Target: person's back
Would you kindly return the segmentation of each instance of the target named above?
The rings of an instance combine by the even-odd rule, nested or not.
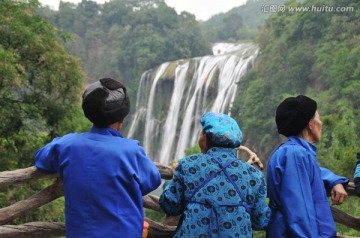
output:
[[[233,123],[234,128],[230,131],[235,135],[230,139],[222,138],[223,144],[217,142],[218,146],[213,142],[213,146],[202,149],[203,153],[190,155],[180,160],[178,165],[174,172],[174,179],[168,183],[163,193],[160,198],[160,204],[164,211],[169,215],[177,215],[182,214],[182,219],[173,237],[252,237],[252,229],[260,230],[265,228],[269,218],[270,212],[265,203],[266,193],[266,188],[262,173],[254,167],[238,159],[235,148],[241,144],[241,137],[238,133],[240,130],[233,120],[222,114],[214,114],[208,113],[202,118],[213,117],[218,117],[221,122],[221,130],[228,122]],[[209,140],[209,136],[200,136],[199,142],[200,148],[202,139]],[[204,125],[204,133],[210,134]],[[215,135],[212,135],[212,140],[216,140]],[[222,131],[227,134],[226,130]],[[205,144],[209,144],[208,140]],[[228,147],[220,147],[223,145]],[[226,144],[226,139],[229,144]]]
[[[65,197],[66,231],[66,235],[71,238],[88,237],[141,237],[143,221],[143,209],[142,196],[157,188],[160,184],[161,180],[159,172],[137,141],[123,138],[119,131],[111,127],[94,125],[90,132],[78,134],[74,133],[55,139],[50,143],[36,152],[35,157],[35,166],[44,173],[60,173],[64,185]]]
[[[209,237],[216,235],[219,237],[252,237],[252,227],[259,229],[264,229],[268,223],[260,216],[256,217],[255,214],[258,214],[259,210],[264,209],[265,205],[259,206],[260,202],[266,195],[266,190],[264,181],[261,172],[252,166],[236,158],[232,149],[214,147],[208,151],[205,155],[201,154],[195,155],[182,159],[179,165],[179,169],[183,168],[184,163],[191,171],[192,175],[185,172],[182,177],[184,182],[188,188],[185,194],[185,199],[188,200],[189,208],[185,210],[182,226],[177,233],[181,237],[196,237],[195,234],[205,234]],[[197,188],[209,177],[214,173],[217,172],[229,162],[232,163],[218,174],[201,188]],[[190,226],[194,224],[202,224],[191,229],[185,227]],[[213,230],[209,230],[208,224]],[[205,167],[201,170],[199,166]],[[196,161],[193,157],[197,157]]]
[[[336,226],[332,216],[330,207],[326,193],[326,189],[331,190],[331,199],[334,205],[341,204],[347,196],[347,194],[344,188],[349,180],[346,178],[335,174],[331,171],[320,167],[317,160],[317,149],[314,144],[319,142],[321,138],[322,123],[317,109],[317,105],[316,101],[303,95],[299,95],[296,97],[288,97],[277,106],[275,119],[278,132],[289,139],[277,147],[271,154],[267,167],[267,183],[269,202],[269,206],[271,209],[271,216],[266,234],[266,238],[309,237],[316,237],[329,238],[336,237]]]
[[[333,237],[336,233],[333,220],[321,174],[321,170],[317,162],[315,149],[310,146],[306,141],[296,137],[290,137],[288,141],[282,144],[276,149],[272,153],[268,163],[267,176],[268,195],[270,200],[269,205],[272,210],[271,218],[268,226],[267,237],[271,238],[292,237],[315,237],[319,237]],[[322,214],[320,222],[315,222],[316,217],[312,214],[317,212]]]

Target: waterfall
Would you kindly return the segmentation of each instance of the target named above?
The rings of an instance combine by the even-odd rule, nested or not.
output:
[[[219,112],[230,114],[231,105],[236,96],[237,90],[242,77],[253,64],[258,54],[259,50],[255,44],[240,44],[218,43],[213,45],[213,55],[189,59],[185,59],[164,63],[153,69],[144,72],[140,80],[137,97],[136,108],[128,134],[128,138],[133,138],[142,142],[147,154],[155,161],[166,164],[183,157],[185,149],[196,145],[201,129],[199,121],[202,114],[208,111]]]

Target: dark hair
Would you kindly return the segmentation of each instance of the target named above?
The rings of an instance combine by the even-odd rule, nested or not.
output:
[[[130,110],[130,103],[126,88],[123,84],[113,79],[109,78],[103,78],[96,82],[89,85],[86,89],[83,94],[83,99],[82,106],[85,116],[95,125],[99,127],[105,127],[112,124],[116,122],[122,122],[125,117],[129,114]]]
[[[207,138],[206,143],[207,149],[209,149],[215,146],[213,142],[212,142],[210,137],[205,133],[203,132],[205,131],[202,132],[206,137]]]
[[[288,137],[291,136],[296,136],[306,127],[309,122],[314,116],[317,109],[317,103],[312,99],[302,95],[295,97],[287,97],[284,101],[280,103],[276,111],[276,117],[275,117],[277,128],[279,133],[284,135]]]

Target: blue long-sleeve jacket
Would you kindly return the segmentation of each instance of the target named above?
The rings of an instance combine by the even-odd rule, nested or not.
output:
[[[252,229],[265,229],[269,219],[270,214],[270,210],[266,204],[266,189],[265,180],[263,174],[254,167],[236,158],[236,150],[229,148],[225,148],[215,147],[208,150],[206,154],[195,154],[181,159],[174,173],[174,179],[168,182],[160,198],[160,204],[163,210],[169,215],[177,215],[182,214],[183,218],[176,231],[174,237],[179,238],[219,237],[223,238],[238,237],[252,237]],[[216,173],[221,170],[222,172]]]
[[[141,237],[143,225],[143,207],[142,196],[157,188],[161,182],[159,171],[150,159],[146,156],[144,151],[137,141],[123,138],[120,133],[113,129],[92,127],[91,132],[79,134],[72,133],[55,139],[35,153],[35,166],[44,173],[59,173],[63,181],[65,196],[66,238],[97,238],[101,237],[112,238],[119,237],[126,238]]]
[[[356,154],[356,163],[355,167],[354,178],[355,192],[357,196],[360,196],[360,152],[359,150]]]
[[[267,238],[286,238],[290,237],[295,238],[302,237],[306,238],[329,237],[336,237],[336,229],[329,203],[327,197],[325,188],[330,188],[337,184],[347,184],[349,180],[345,178],[336,175],[329,170],[319,167],[316,157],[316,147],[301,138],[295,137],[289,137],[289,140],[278,147],[272,154],[268,164],[267,173],[267,180],[269,203],[272,212],[268,227],[267,234]]]

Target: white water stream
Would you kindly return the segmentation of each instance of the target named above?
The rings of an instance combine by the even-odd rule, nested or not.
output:
[[[213,46],[213,55],[184,60],[163,63],[158,67],[144,72],[141,78],[137,96],[136,111],[132,118],[132,123],[127,137],[140,140],[149,156],[162,164],[167,164],[184,156],[184,150],[195,145],[201,130],[201,126],[199,122],[201,115],[208,111],[220,112],[230,114],[230,110],[237,93],[237,88],[241,86],[241,78],[253,64],[258,54],[259,48],[252,44],[238,44],[218,43]]]

